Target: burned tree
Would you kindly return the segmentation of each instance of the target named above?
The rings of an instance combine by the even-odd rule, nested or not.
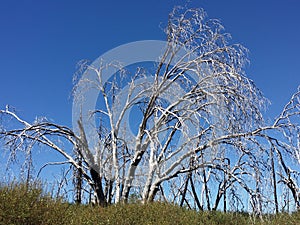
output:
[[[218,20],[208,19],[203,9],[188,9],[176,8],[170,13],[166,33],[166,40],[162,55],[157,55],[157,61],[147,68],[139,67],[135,70],[124,68],[118,58],[112,63],[100,58],[91,64],[82,63],[80,78],[74,86],[74,103],[78,109],[84,109],[88,99],[82,97],[89,89],[97,90],[99,106],[87,115],[80,111],[72,129],[52,123],[46,120],[27,123],[8,109],[0,111],[3,116],[15,119],[21,126],[15,129],[2,129],[0,134],[13,155],[26,147],[29,152],[34,144],[39,143],[59,152],[77,171],[77,190],[81,190],[81,182],[86,182],[93,189],[98,203],[102,205],[128,201],[133,192],[143,203],[150,202],[159,197],[167,201],[178,201],[182,204],[196,205],[200,209],[217,210],[223,197],[223,208],[226,212],[230,196],[240,203],[238,191],[246,192],[252,204],[252,211],[261,214],[263,204],[273,202],[278,213],[278,181],[289,188],[295,200],[295,204],[299,206],[298,174],[287,165],[287,160],[292,158],[299,163],[299,90],[293,97],[273,124],[267,124],[262,115],[268,103],[260,91],[244,72],[244,67],[247,63],[247,49],[238,44],[231,44],[230,35],[224,32],[224,28]],[[273,198],[263,195],[261,188],[266,182],[268,176],[272,177]],[[55,137],[64,138],[78,154],[70,153],[57,144]],[[91,136],[87,124],[96,120],[94,131]],[[110,78],[105,77],[108,70],[115,70]],[[181,193],[181,198],[177,196],[170,198],[169,193]]]

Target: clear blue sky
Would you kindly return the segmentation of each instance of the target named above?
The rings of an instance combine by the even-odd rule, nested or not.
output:
[[[36,116],[45,116],[60,124],[71,126],[72,108],[72,101],[70,97],[72,86],[72,78],[77,62],[82,59],[94,60],[106,51],[121,44],[133,41],[152,39],[165,40],[164,34],[160,28],[160,24],[166,24],[169,13],[174,5],[182,5],[186,1],[164,0],[113,0],[107,1],[91,0],[87,1],[71,0],[50,0],[46,1],[30,0],[2,0],[0,6],[0,107],[3,108],[7,104],[14,106],[22,117],[30,121]],[[194,7],[203,7],[207,12],[209,17],[220,19],[228,32],[232,34],[233,41],[245,45],[250,51],[251,64],[247,69],[248,75],[272,102],[270,109],[270,117],[280,114],[280,110],[300,83],[300,0],[251,0],[246,1],[236,0],[194,0],[190,5]]]

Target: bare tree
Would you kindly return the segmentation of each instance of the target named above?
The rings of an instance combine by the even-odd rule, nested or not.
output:
[[[238,44],[231,44],[230,35],[224,32],[224,28],[218,20],[207,19],[205,12],[201,9],[188,9],[176,8],[170,14],[166,29],[167,45],[155,68],[139,68],[130,76],[120,63],[98,60],[96,64],[82,64],[83,74],[93,74],[75,84],[74,92],[77,97],[86,88],[93,88],[99,91],[99,108],[91,113],[91,119],[98,119],[97,135],[92,145],[87,139],[88,134],[81,118],[77,122],[77,132],[69,128],[52,123],[46,120],[40,120],[29,123],[19,118],[17,114],[8,108],[0,112],[6,118],[13,118],[20,124],[19,128],[8,129],[3,127],[0,134],[13,155],[20,151],[31,151],[36,143],[45,145],[62,155],[76,171],[77,200],[80,201],[80,192],[83,180],[92,187],[98,203],[104,206],[109,203],[127,202],[133,192],[138,194],[144,203],[153,201],[159,195],[169,202],[173,200],[167,195],[183,189],[181,203],[191,205],[194,201],[198,208],[217,209],[222,198],[225,212],[227,208],[227,197],[232,196],[238,200],[237,188],[246,193],[252,201],[252,211],[262,213],[262,204],[267,201],[261,190],[266,175],[264,166],[269,156],[271,160],[275,206],[278,213],[278,204],[276,181],[284,183],[292,192],[296,204],[299,208],[299,181],[292,176],[296,174],[287,164],[287,159],[292,159],[296,162],[300,162],[299,133],[299,89],[273,124],[267,124],[263,118],[263,113],[267,105],[267,101],[251,79],[246,76],[243,69],[247,61],[247,49]],[[57,137],[62,138],[72,146],[78,154],[73,153],[58,143]],[[109,69],[116,69],[115,75],[108,80],[104,80],[104,72]],[[134,121],[127,119],[131,111],[136,112]],[[86,100],[77,98],[76,102],[83,105]],[[275,173],[280,166],[285,173]],[[278,157],[277,167],[273,160]],[[129,131],[130,124],[135,132]],[[203,192],[198,188],[203,186]],[[227,196],[227,190],[232,190]],[[200,199],[205,199],[205,205]]]

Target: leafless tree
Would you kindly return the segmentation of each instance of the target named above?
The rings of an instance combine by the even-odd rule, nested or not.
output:
[[[295,93],[278,118],[271,125],[265,122],[263,116],[267,101],[254,83],[244,74],[244,67],[247,63],[247,49],[238,44],[231,44],[230,35],[224,32],[224,28],[218,20],[208,19],[203,9],[188,9],[176,8],[170,13],[168,24],[165,30],[167,38],[167,45],[154,70],[139,68],[130,76],[120,63],[114,62],[97,61],[98,65],[94,64],[82,64],[83,74],[92,74],[92,78],[86,77],[75,84],[74,92],[78,97],[85,89],[93,88],[99,91],[100,108],[90,113],[91,120],[98,119],[97,136],[92,146],[87,139],[88,134],[81,118],[77,122],[77,132],[70,128],[52,123],[46,120],[39,120],[29,123],[22,119],[13,111],[8,108],[0,111],[3,120],[12,118],[19,123],[20,127],[9,129],[3,127],[0,134],[9,148],[12,156],[21,151],[31,151],[35,144],[45,145],[62,155],[76,171],[77,180],[76,185],[78,191],[77,200],[80,201],[81,184],[84,180],[93,189],[98,203],[104,205],[122,201],[127,202],[133,192],[139,196],[144,203],[152,201],[159,196],[168,201],[176,198],[176,193],[181,193],[182,198],[177,198],[183,204],[188,204],[191,208],[194,201],[199,209],[217,209],[222,198],[225,212],[227,208],[227,197],[234,196],[235,201],[239,202],[238,190],[244,192],[252,202],[252,211],[261,214],[263,204],[271,197],[263,195],[262,186],[267,177],[266,162],[270,163],[274,192],[272,201],[278,213],[278,193],[277,182],[283,183],[292,193],[295,203],[299,208],[299,182],[298,175],[289,165],[288,160],[294,159],[295,164],[300,163],[299,90]],[[103,75],[105,71],[113,68],[117,71],[110,80],[104,80]],[[73,147],[66,149],[56,138],[62,138]],[[134,121],[128,120],[128,114],[133,111],[137,114]],[[133,123],[135,132],[129,131],[128,123]],[[87,99],[74,99],[79,105]]]

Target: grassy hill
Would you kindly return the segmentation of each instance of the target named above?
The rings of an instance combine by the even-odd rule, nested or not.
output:
[[[275,216],[266,216],[263,221],[253,218],[246,214],[239,213],[199,212],[185,209],[171,204],[155,202],[151,204],[143,205],[135,203],[124,205],[115,205],[104,208],[93,206],[69,204],[61,199],[53,199],[48,195],[43,193],[42,188],[37,185],[28,187],[23,184],[13,184],[9,185],[0,185],[0,224],[6,225],[13,224],[20,224],[24,225],[29,224],[66,224],[70,225],[91,224],[96,224],[143,225],[157,224],[166,225],[182,224],[187,225],[201,224],[206,225],[241,225],[246,224],[275,225],[288,224],[293,225],[300,224],[300,213],[296,213],[291,215],[286,214],[282,214]]]

